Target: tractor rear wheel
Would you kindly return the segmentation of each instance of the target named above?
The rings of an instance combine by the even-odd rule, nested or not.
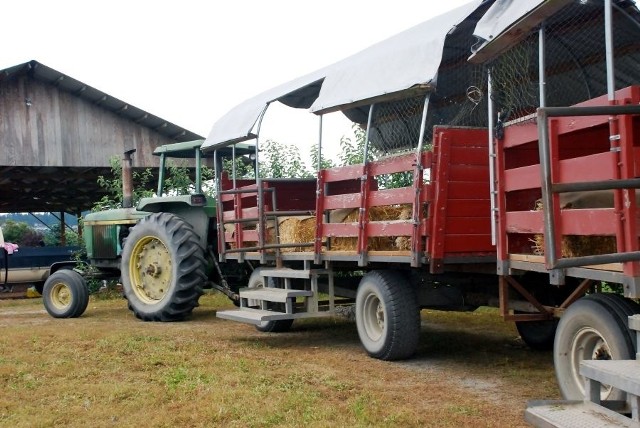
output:
[[[122,276],[124,291],[130,308],[139,319],[146,321],[176,321],[186,318],[198,304],[199,297],[203,294],[202,287],[206,278],[204,272],[205,266],[204,251],[192,226],[181,218],[171,213],[153,213],[140,221],[131,231],[126,240],[122,255]]]

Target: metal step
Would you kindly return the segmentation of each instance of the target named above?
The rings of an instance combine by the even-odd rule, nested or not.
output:
[[[312,270],[303,270],[287,268],[273,268],[267,269],[263,268],[261,271],[262,277],[286,278],[307,279],[311,279]]]
[[[636,396],[640,396],[640,361],[636,360],[583,360],[580,364],[580,374],[585,377],[613,387],[632,394]]]
[[[630,316],[629,319],[629,328],[636,331],[640,333],[640,314],[635,314],[637,315]]]
[[[536,427],[543,428],[593,428],[622,427],[640,428],[640,423],[634,421],[616,412],[590,402],[580,401],[534,401],[529,402],[525,414],[525,420],[529,423]]]
[[[256,325],[260,325],[262,322],[269,321],[292,319],[313,318],[332,316],[331,312],[306,313],[306,312],[290,314],[279,312],[247,308],[240,308],[231,310],[217,311],[215,315],[219,318]]]
[[[259,288],[244,288],[239,291],[240,298],[245,299],[260,300],[265,301],[286,303],[288,299],[299,297],[313,297],[313,292],[309,290],[299,290],[265,287]]]

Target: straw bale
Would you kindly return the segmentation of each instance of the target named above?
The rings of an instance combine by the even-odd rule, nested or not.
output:
[[[616,238],[613,236],[587,235],[566,235],[562,237],[561,246],[561,253],[562,257],[569,258],[612,253],[617,252]],[[543,234],[536,234],[531,240],[533,254],[538,255],[544,255],[545,243],[545,239]],[[542,201],[538,200],[535,205],[534,210],[539,211],[543,209]]]

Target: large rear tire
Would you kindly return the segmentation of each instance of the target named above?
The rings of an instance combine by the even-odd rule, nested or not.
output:
[[[43,289],[43,300],[45,308],[50,315],[55,318],[73,318],[81,316],[87,308],[89,297],[89,293],[84,279],[79,273],[69,269],[62,269],[51,274],[45,282]]]
[[[415,353],[419,341],[420,327],[420,311],[414,289],[403,276],[396,272],[388,271],[373,271],[366,274],[359,283],[356,299],[356,321],[358,333],[363,346],[370,356],[384,360],[397,360],[411,357]]]
[[[168,213],[153,213],[140,221],[131,231],[126,240],[122,255],[122,276],[124,291],[130,307],[137,318],[146,321],[177,321],[189,316],[198,304],[199,297],[203,294],[202,287],[206,278],[204,271],[205,262],[203,249],[196,234],[191,225],[178,216]]]
[[[622,360],[634,358],[635,352],[634,339],[628,327],[628,316],[638,312],[640,308],[634,303],[617,295],[601,294],[595,294],[580,299],[569,307],[559,322],[554,345],[554,362],[557,380],[563,397],[568,400],[581,400],[585,398],[584,378],[578,373],[581,360]],[[625,400],[625,393],[602,384],[601,391],[601,400]]]
[[[271,332],[276,333],[289,331],[293,323],[293,318],[288,320],[284,320],[266,321],[256,326],[256,330],[263,332]],[[250,288],[261,288],[265,287],[264,278],[261,274],[261,268],[257,268],[252,273],[249,279],[247,287]],[[256,306],[257,302],[249,299],[248,306]]]

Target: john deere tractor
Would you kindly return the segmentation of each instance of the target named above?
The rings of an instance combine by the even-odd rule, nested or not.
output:
[[[59,318],[79,317],[86,310],[88,299],[87,278],[121,280],[129,307],[139,319],[150,321],[174,321],[186,318],[197,305],[204,288],[217,288],[235,302],[239,286],[245,285],[249,274],[244,265],[235,263],[218,264],[215,252],[217,231],[215,199],[204,195],[202,180],[203,167],[212,160],[200,151],[202,140],[160,146],[154,152],[160,159],[157,197],[144,198],[133,208],[131,169],[131,158],[133,151],[126,152],[123,161],[123,208],[91,213],[84,217],[84,237],[90,269],[83,270],[70,266],[53,273],[45,283],[43,295],[45,307],[51,316]],[[195,183],[190,194],[173,194],[164,190],[169,158],[193,159],[195,164]],[[236,146],[234,155],[239,156],[253,154],[253,148]],[[218,156],[231,155],[231,148],[227,154],[218,152]]]

